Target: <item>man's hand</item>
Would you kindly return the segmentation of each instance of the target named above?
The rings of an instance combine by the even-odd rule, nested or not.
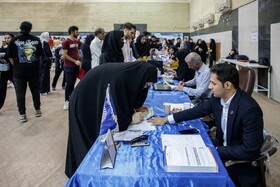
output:
[[[178,85],[178,86],[173,88],[173,90],[183,91],[181,90],[183,90],[183,86]]]
[[[160,117],[154,117],[150,120],[148,121],[151,122],[153,126],[161,126],[168,122],[168,121],[167,117],[162,118]]]
[[[81,66],[81,62],[78,60],[76,60],[75,63],[77,66]]]

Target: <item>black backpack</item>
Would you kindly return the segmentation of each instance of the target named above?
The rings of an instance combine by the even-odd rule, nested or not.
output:
[[[259,65],[263,65],[268,66],[269,64],[269,60],[268,59],[264,57],[260,57],[258,63]]]

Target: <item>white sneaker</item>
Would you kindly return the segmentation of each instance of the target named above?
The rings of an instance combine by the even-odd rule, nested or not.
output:
[[[20,123],[28,122],[27,121],[27,119],[26,114],[22,114],[21,116],[20,114],[18,119]]]
[[[69,101],[65,101],[63,108],[64,110],[68,110],[69,106]]]

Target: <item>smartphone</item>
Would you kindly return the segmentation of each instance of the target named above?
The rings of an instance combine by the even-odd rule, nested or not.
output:
[[[194,128],[190,128],[192,129],[188,129],[179,131],[180,134],[195,134],[199,133],[199,130]]]
[[[150,135],[142,135],[140,136],[135,138],[131,140],[131,144],[136,144],[134,143],[140,142],[144,140],[147,140],[149,136]]]
[[[130,145],[132,146],[130,147],[138,147],[145,146],[149,146],[150,144],[148,141],[144,140],[145,141],[140,141]]]

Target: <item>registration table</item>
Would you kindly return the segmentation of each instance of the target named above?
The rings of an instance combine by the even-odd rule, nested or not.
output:
[[[234,185],[220,159],[217,152],[210,139],[205,128],[205,124],[199,119],[187,121],[174,125],[167,124],[163,126],[157,126],[155,131],[144,131],[144,133],[149,135],[150,146],[138,147],[132,147],[128,144],[121,143],[121,145],[117,150],[116,159],[114,169],[104,169],[100,170],[100,161],[104,144],[98,140],[96,141],[73,176],[69,180],[66,185],[70,187],[76,186],[113,187],[131,187],[133,186],[146,187],[150,186],[155,187],[163,187],[168,186],[172,187],[177,186],[211,186],[215,187],[230,186],[234,186]],[[199,129],[201,135],[206,145],[210,147],[218,165],[218,173],[190,173],[166,172],[164,168],[164,153],[162,149],[161,134],[178,134],[178,131],[189,128],[190,126]],[[150,90],[146,99],[145,104],[153,109],[156,116],[165,116],[163,109],[163,102],[178,103],[190,102],[188,96],[182,92],[174,91],[158,91]]]
[[[243,67],[252,68],[255,72],[255,77],[256,77],[254,90],[257,91],[263,91],[267,92],[267,97],[270,97],[270,93],[271,75],[271,66],[259,65],[261,64],[245,62],[240,62],[235,59],[228,59],[222,58],[221,61],[222,63],[227,62],[232,63],[230,64],[235,64],[237,69],[238,70]],[[267,88],[262,86],[258,84],[258,69],[266,69],[268,70],[267,79]]]

